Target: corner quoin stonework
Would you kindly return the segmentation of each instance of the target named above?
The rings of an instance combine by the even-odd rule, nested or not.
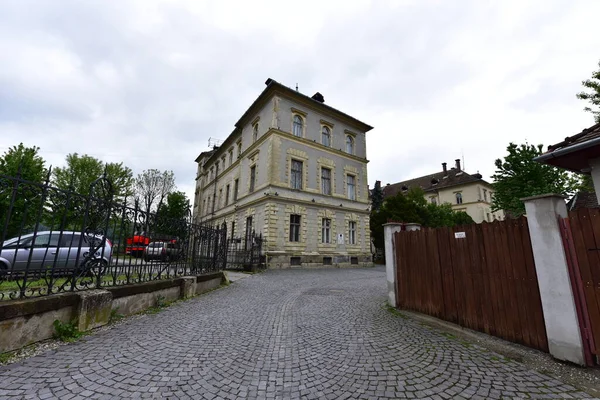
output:
[[[175,305],[159,313],[135,319],[18,364],[0,367],[0,398],[107,398],[141,397],[183,399],[265,399],[397,399],[402,398],[427,399],[574,398],[578,399],[591,397],[557,380],[530,370],[521,364],[450,338],[386,310],[385,270],[378,268],[336,269],[272,270],[235,282],[232,286]]]

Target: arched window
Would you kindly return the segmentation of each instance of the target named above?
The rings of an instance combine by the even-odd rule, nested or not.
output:
[[[330,130],[327,126],[323,126],[322,129],[322,144],[328,147],[332,146],[331,145],[331,134]]]
[[[253,127],[253,142],[255,142],[257,140],[258,136],[258,123],[256,123]]]
[[[462,194],[461,192],[458,192],[455,194],[456,198],[456,204],[461,204],[463,203]]]
[[[302,137],[303,135],[303,121],[302,117],[298,115],[294,115],[293,122],[293,135],[298,137]]]
[[[352,136],[348,135],[346,137],[346,152],[350,154],[354,154],[354,140]]]

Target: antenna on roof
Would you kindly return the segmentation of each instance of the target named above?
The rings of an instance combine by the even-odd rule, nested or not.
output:
[[[467,170],[466,169],[465,161],[464,156],[464,152],[461,148],[462,167],[463,171]]]
[[[297,92],[298,90],[298,83],[296,83],[296,87],[295,88]]]
[[[214,149],[220,146],[223,142],[223,140],[215,138],[210,137],[208,140],[208,147]]]

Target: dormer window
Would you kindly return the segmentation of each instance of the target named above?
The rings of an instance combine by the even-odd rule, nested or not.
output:
[[[406,192],[408,191],[408,187],[405,185],[404,184],[401,188],[402,192]]]
[[[440,181],[436,178],[433,178],[431,181],[432,186],[436,186],[439,182]]]
[[[331,132],[329,127],[325,126],[323,126],[322,129],[322,144],[325,146],[330,147],[331,145]]]
[[[294,115],[293,120],[293,135],[297,137],[302,137],[303,135],[304,122],[302,117],[299,115]]]
[[[346,152],[349,154],[354,154],[354,139],[352,136],[348,135],[346,137]]]

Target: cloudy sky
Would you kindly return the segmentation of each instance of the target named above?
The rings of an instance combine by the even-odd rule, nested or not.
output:
[[[320,90],[327,103],[376,127],[368,134],[369,182],[391,183],[440,170],[440,163],[464,157],[466,170],[490,176],[494,171],[493,160],[502,156],[509,141],[552,144],[593,124],[593,117],[582,110],[585,104],[574,97],[600,60],[600,0],[401,1],[326,0],[297,2],[269,1],[37,0],[0,0],[0,153],[21,142],[41,147],[41,154],[51,165],[62,165],[66,153],[87,153],[108,162],[122,161],[137,173],[149,168],[174,170],[180,190],[193,194],[196,155],[207,149],[209,137],[225,139],[237,120],[263,88],[269,77],[310,95]]]

